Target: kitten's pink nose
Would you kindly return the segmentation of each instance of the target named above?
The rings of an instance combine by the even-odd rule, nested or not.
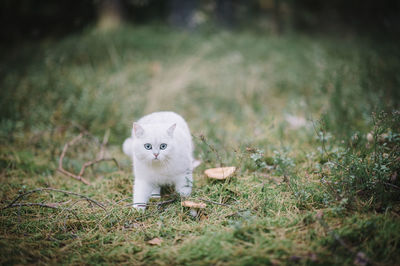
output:
[[[155,157],[156,159],[158,157],[159,153],[153,153],[153,154]]]

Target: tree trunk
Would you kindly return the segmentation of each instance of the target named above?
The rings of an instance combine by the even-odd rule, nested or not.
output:
[[[117,28],[121,23],[123,19],[123,14],[122,5],[120,0],[101,0],[98,6],[98,27],[105,30]]]

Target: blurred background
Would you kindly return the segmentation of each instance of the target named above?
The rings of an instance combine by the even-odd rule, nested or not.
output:
[[[79,1],[23,0],[17,1],[5,0],[0,2],[1,22],[0,82],[1,86],[1,124],[2,136],[7,139],[18,130],[25,132],[55,130],[74,123],[98,134],[109,128],[114,132],[112,140],[120,143],[122,135],[128,134],[131,122],[147,112],[166,109],[174,110],[193,120],[193,126],[198,130],[202,129],[201,121],[212,121],[221,116],[237,128],[250,119],[259,124],[268,115],[284,118],[301,112],[300,122],[311,116],[319,118],[325,116],[328,125],[332,124],[332,130],[351,132],[352,127],[370,123],[368,117],[373,110],[389,110],[398,106],[399,92],[399,63],[400,3],[394,0],[380,1],[252,0],[171,0],[167,1],[145,0],[85,0]],[[345,123],[346,127],[336,127],[338,122]]]
[[[193,30],[200,27],[223,27],[231,29],[241,29],[248,28],[260,30],[260,32],[277,34],[291,31],[295,31],[319,33],[324,32],[335,33],[341,36],[357,33],[397,38],[399,31],[399,2],[394,0],[383,1],[361,0],[350,1],[336,0],[327,2],[314,0],[252,0],[248,1],[238,0],[169,0],[164,1],[156,0],[93,0],[71,1],[62,0],[58,1],[44,0],[35,1],[27,0],[14,1],[10,0],[4,0],[1,4],[2,39],[6,41],[16,41],[36,39],[47,37],[63,36],[82,30],[91,25],[96,25],[102,28],[115,27],[122,22],[138,25],[155,23]]]

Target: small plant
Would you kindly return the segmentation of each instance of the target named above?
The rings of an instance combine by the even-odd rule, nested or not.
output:
[[[255,165],[259,170],[266,169],[268,166],[265,160],[264,151],[259,149],[256,149],[250,156]]]
[[[294,160],[287,155],[287,150],[284,150],[282,153],[276,150],[272,153],[274,153],[274,158],[273,156],[274,161],[274,165],[276,165],[276,174],[279,175],[287,176],[287,175],[292,173],[292,171],[295,166]]]
[[[322,170],[322,183],[326,185],[331,194],[338,200],[348,199],[351,203],[355,197],[372,202],[376,208],[385,208],[390,206],[392,202],[400,199],[400,183],[398,178],[398,174],[400,170],[400,138],[399,134],[400,116],[399,112],[395,111],[390,115],[384,112],[372,114],[373,124],[372,132],[368,133],[363,140],[353,135],[344,149],[340,156],[333,156],[331,152],[324,150],[329,161],[324,165],[328,166],[326,170]]]

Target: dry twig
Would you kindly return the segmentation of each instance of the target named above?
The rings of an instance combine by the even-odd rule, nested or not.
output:
[[[105,208],[103,204],[86,196],[73,192],[62,190],[51,188],[39,188],[27,192],[18,196],[9,204],[6,207],[2,208],[2,210],[13,207],[17,204],[14,204],[19,200],[26,196],[36,192],[47,191],[51,191],[78,196],[85,199],[89,202],[91,202],[98,206],[104,210],[105,210]],[[58,208],[54,206],[53,206],[51,207]],[[46,206],[50,206],[52,205],[48,205]]]
[[[78,180],[82,182],[87,185],[90,185],[90,182],[83,178],[83,175],[86,169],[87,168],[95,164],[105,161],[113,161],[119,169],[119,164],[115,158],[104,158],[105,151],[105,147],[108,141],[109,135],[109,130],[107,130],[105,134],[102,142],[100,147],[100,151],[98,157],[94,160],[86,162],[82,165],[81,169],[78,175],[72,173],[68,171],[63,168],[63,160],[67,151],[69,147],[73,145],[78,141],[85,135],[88,133],[84,132],[86,133],[81,133],[69,142],[65,144],[65,145],[59,159],[59,165],[57,171],[61,172],[63,174]]]
[[[167,204],[172,203],[178,200],[178,198],[174,198],[169,200],[159,202],[143,204],[144,205],[147,207],[150,206],[155,206],[160,207]],[[133,203],[132,203],[125,205],[125,207],[132,207],[133,205]]]

